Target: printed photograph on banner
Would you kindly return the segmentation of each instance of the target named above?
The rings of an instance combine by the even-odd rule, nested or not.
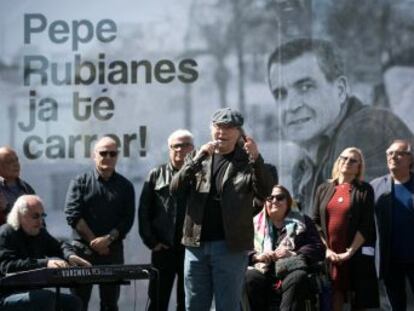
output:
[[[14,0],[0,3],[0,147],[10,147],[18,157],[20,178],[29,184],[42,199],[48,212],[47,229],[57,237],[70,240],[72,228],[67,224],[64,209],[70,183],[77,175],[94,166],[100,150],[94,148],[103,136],[108,136],[116,145],[116,171],[132,183],[135,191],[135,207],[151,170],[166,162],[173,152],[178,158],[196,150],[211,140],[211,116],[217,109],[227,107],[237,110],[244,116],[243,133],[254,140],[261,155],[278,177],[304,212],[311,216],[317,186],[331,178],[334,162],[345,148],[353,146],[362,150],[365,160],[365,182],[388,173],[385,151],[394,139],[404,139],[414,144],[414,116],[412,109],[414,90],[414,6],[412,0],[359,1],[355,0],[202,0],[167,0],[71,1],[57,4],[51,0]],[[137,219],[124,242],[125,263],[149,263],[151,254],[138,235]],[[123,286],[119,302],[120,310],[132,304],[134,297],[133,288]],[[174,136],[175,150],[167,139],[178,129],[187,129],[193,136],[190,143]],[[136,284],[144,294],[137,296],[137,304],[146,305],[147,283]],[[0,211],[6,205],[0,191]],[[90,302],[96,307],[99,303],[99,298],[95,297]],[[110,162],[111,154],[106,153],[102,158]],[[373,250],[363,251],[371,256]]]

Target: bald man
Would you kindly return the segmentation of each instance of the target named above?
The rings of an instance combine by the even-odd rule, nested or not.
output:
[[[0,225],[5,223],[7,214],[8,214],[18,197],[24,194],[33,194],[35,193],[32,187],[26,182],[20,179],[20,165],[18,157],[15,151],[9,147],[5,146],[0,148]]]
[[[118,155],[118,147],[116,141],[109,137],[103,137],[96,144],[93,151],[94,169],[80,175],[71,181],[67,194],[65,206],[65,211],[67,222],[73,229],[74,239],[73,243],[79,254],[88,259],[92,264],[103,265],[124,263],[123,248],[123,240],[132,227],[135,213],[135,195],[132,183],[115,171]],[[101,310],[116,311],[120,293],[120,285],[109,285],[103,284],[99,286]],[[83,311],[87,310],[92,288],[92,284],[72,289],[73,293],[80,297],[83,303]]]

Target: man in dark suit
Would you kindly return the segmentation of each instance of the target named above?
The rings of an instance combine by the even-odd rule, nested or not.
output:
[[[380,256],[379,265],[380,278],[384,280],[385,287],[393,310],[406,310],[407,298],[405,288],[405,279],[408,278],[412,291],[414,291],[414,244],[409,240],[414,234],[414,176],[412,172],[413,164],[413,153],[412,146],[408,141],[402,140],[395,140],[389,147],[386,152],[387,162],[389,174],[383,176],[375,179],[371,182],[375,193],[375,211],[379,236],[379,252]]]

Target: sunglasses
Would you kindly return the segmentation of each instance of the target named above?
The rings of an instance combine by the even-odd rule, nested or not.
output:
[[[182,149],[187,148],[191,146],[193,146],[193,144],[191,143],[176,143],[178,144],[173,144],[169,147],[174,150],[178,150],[180,148]]]
[[[283,194],[271,195],[266,198],[266,201],[271,202],[273,202],[275,199],[278,203],[279,202],[286,200],[287,196],[286,195],[282,193]]]
[[[343,156],[339,156],[340,159],[344,162],[350,161],[348,162],[351,164],[356,164],[360,162],[356,159],[349,157]]]
[[[100,156],[105,158],[106,157],[108,156],[112,158],[116,157],[118,155],[118,151],[100,151],[98,152]]]
[[[36,220],[43,219],[48,215],[45,213],[33,213],[31,214],[30,215],[31,219]]]
[[[391,157],[395,156],[397,157],[401,157],[405,155],[409,155],[410,153],[407,151],[399,151],[393,150],[389,150],[386,152],[386,156]]]

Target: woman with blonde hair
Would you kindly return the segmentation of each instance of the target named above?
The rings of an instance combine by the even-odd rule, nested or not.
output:
[[[345,302],[351,303],[353,310],[360,310],[378,307],[379,303],[378,286],[375,269],[374,251],[375,243],[374,202],[374,195],[372,187],[363,180],[365,168],[364,158],[360,148],[350,147],[342,151],[334,164],[332,171],[332,178],[319,186],[315,194],[313,219],[326,246],[326,259],[329,265],[329,270],[333,288],[332,305],[332,310],[341,311]]]

